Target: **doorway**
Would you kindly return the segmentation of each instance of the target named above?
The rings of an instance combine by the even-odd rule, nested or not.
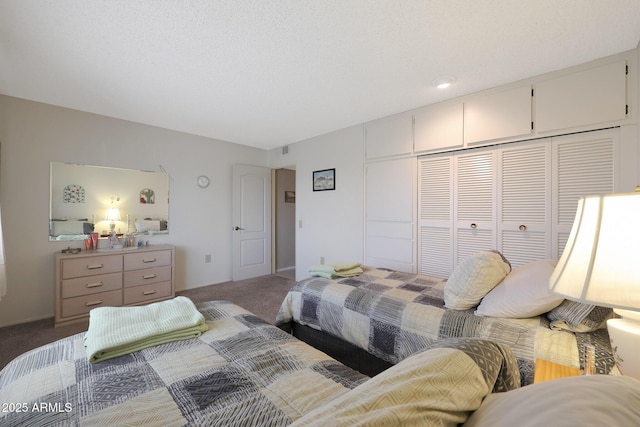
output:
[[[296,184],[296,174],[295,170],[284,168],[275,170],[274,186],[275,190],[274,205],[274,269],[276,274],[295,280],[296,273],[295,258]]]

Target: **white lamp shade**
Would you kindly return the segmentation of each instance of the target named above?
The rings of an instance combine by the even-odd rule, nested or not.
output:
[[[111,208],[107,210],[106,219],[108,221],[120,221],[121,219],[119,209],[115,208]]]
[[[640,310],[640,193],[628,193],[585,197],[579,200],[575,220],[565,249],[550,279],[550,291],[572,300],[596,305],[633,310]]]

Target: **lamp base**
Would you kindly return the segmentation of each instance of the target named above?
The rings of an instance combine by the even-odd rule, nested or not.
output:
[[[615,319],[609,319],[607,322],[607,327],[616,363],[619,369],[623,375],[630,376],[640,380],[640,358],[637,357],[640,352],[640,313],[634,311],[614,309],[616,313],[624,317]]]

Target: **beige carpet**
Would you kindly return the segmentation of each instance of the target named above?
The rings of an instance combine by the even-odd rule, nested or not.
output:
[[[283,298],[295,282],[291,279],[275,275],[271,275],[235,282],[228,282],[179,292],[175,294],[187,296],[195,302],[222,300],[230,301],[250,311],[264,320],[273,324]],[[53,318],[0,328],[0,368],[4,367],[8,362],[17,356],[29,350],[61,338],[85,331],[88,326],[88,322],[80,323],[57,328],[53,327]]]

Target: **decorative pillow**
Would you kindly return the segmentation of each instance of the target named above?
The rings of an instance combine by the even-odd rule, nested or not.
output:
[[[483,252],[479,252],[463,260],[455,269],[445,284],[444,295],[445,307],[458,310],[466,310],[475,307],[488,292],[492,289],[510,272],[511,268],[510,263],[498,251],[487,251]]]
[[[565,298],[552,294],[549,290],[549,280],[557,263],[555,260],[545,259],[529,263],[515,269],[499,284],[484,297],[476,310],[475,314],[481,316],[509,318],[526,318],[536,316],[545,313],[561,304]]]
[[[492,394],[486,397],[481,405],[463,425],[464,427],[503,426],[517,426],[521,427],[536,426],[627,426],[640,424],[640,381],[628,376],[595,375],[568,377],[531,385],[504,393]]]
[[[516,360],[510,349],[488,340],[468,338],[438,341],[438,346],[410,356],[355,388],[324,404],[320,405],[292,424],[292,426],[403,426],[407,425],[422,426],[445,426],[456,427],[467,419],[471,412],[478,408],[486,396],[497,390],[510,390],[519,387],[519,374]]]
[[[160,231],[161,229],[161,225],[159,220],[136,220],[135,223],[136,230],[137,232]]]
[[[581,333],[594,331],[606,327],[606,320],[614,316],[613,310],[609,308],[586,304],[568,300],[564,300],[561,304],[548,313],[547,317],[550,321],[550,327],[556,329],[562,329]]]

